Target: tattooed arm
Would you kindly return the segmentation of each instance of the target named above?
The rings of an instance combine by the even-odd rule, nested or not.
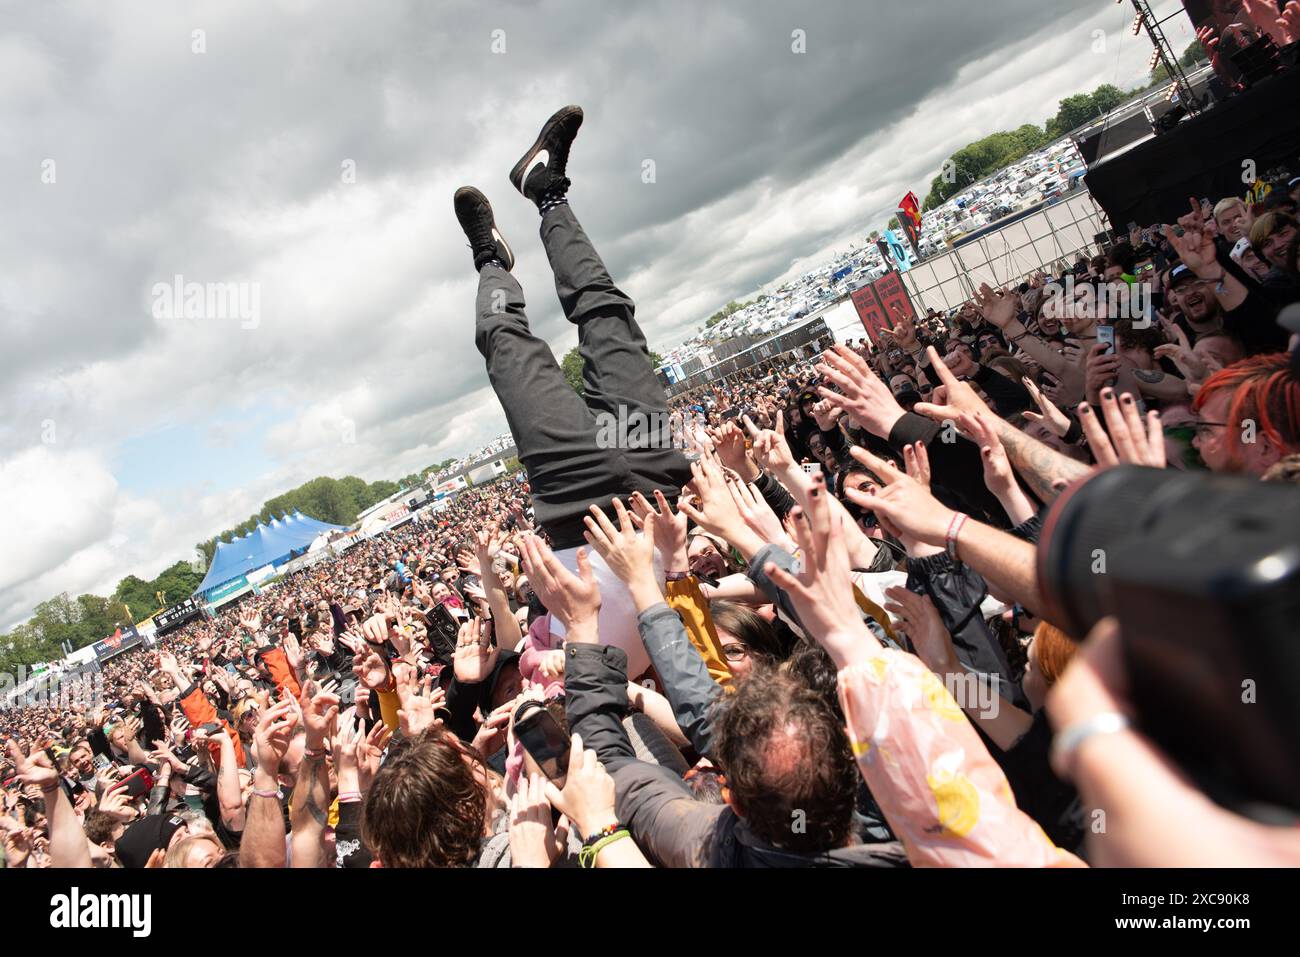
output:
[[[240,862],[242,867],[283,868],[286,862],[286,849],[284,816],[280,796],[278,771],[298,722],[295,702],[284,697],[264,710],[254,735],[254,746],[257,762],[253,779],[253,791],[249,799],[244,830],[240,845]]]
[[[291,801],[290,824],[291,867],[297,868],[324,867],[327,863],[323,839],[331,800],[326,763],[323,756],[309,752],[303,757]]]
[[[994,427],[1012,465],[1033,493],[1045,504],[1050,504],[1067,486],[1088,473],[1091,466],[1064,455],[1012,426],[1000,418],[995,418]]]
[[[317,693],[313,681],[305,684],[300,703],[306,734],[304,757],[299,770],[291,802],[290,821],[291,867],[324,867],[327,863],[323,839],[331,800],[331,794],[325,758],[325,746],[333,723],[337,721],[339,700],[335,694]]]

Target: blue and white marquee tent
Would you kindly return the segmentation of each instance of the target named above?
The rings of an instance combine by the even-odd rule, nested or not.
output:
[[[193,594],[206,600],[252,572],[267,566],[278,567],[307,549],[322,532],[340,530],[344,527],[318,521],[296,511],[281,518],[274,518],[268,523],[260,524],[253,530],[228,542],[218,541],[211,564],[203,581]]]

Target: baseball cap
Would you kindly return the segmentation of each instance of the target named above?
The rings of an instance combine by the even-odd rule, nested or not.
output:
[[[1251,248],[1251,243],[1248,237],[1244,237],[1236,243],[1231,251],[1230,256],[1235,262],[1240,263],[1244,255],[1245,251]]]
[[[1179,263],[1173,270],[1170,275],[1169,286],[1174,287],[1184,280],[1189,281],[1194,281],[1198,278],[1186,264]]]
[[[124,868],[143,868],[154,851],[168,847],[175,832],[186,825],[180,817],[159,815],[150,815],[129,826],[115,844],[115,849],[119,861]]]

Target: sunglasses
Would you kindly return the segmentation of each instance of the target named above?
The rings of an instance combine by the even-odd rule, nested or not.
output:
[[[1202,435],[1209,434],[1213,429],[1218,428],[1226,427],[1228,423],[1224,422],[1201,421],[1192,422],[1192,426],[1196,435]]]

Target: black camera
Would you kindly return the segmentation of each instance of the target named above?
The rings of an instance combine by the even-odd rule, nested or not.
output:
[[[1213,800],[1246,813],[1259,802],[1300,811],[1300,540],[1300,493],[1291,485],[1262,483],[1248,478],[1125,466],[1104,471],[1064,491],[1046,517],[1037,555],[1046,616],[1080,641],[1101,618],[1113,615],[1119,623],[1138,727],[1176,761]]]

